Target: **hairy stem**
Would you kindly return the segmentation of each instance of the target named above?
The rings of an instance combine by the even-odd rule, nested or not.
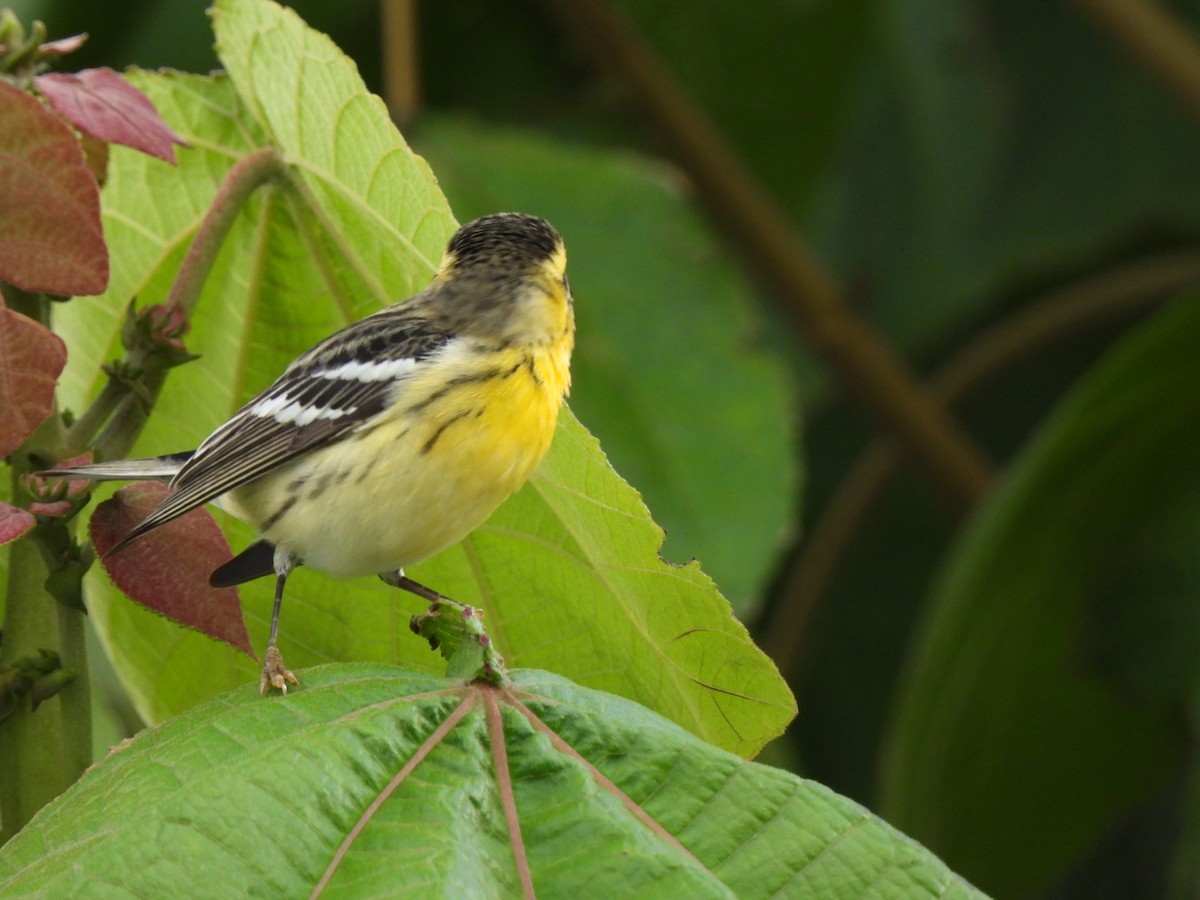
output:
[[[182,264],[166,301],[166,305],[178,304],[191,316],[206,280],[224,240],[241,210],[256,189],[285,175],[286,170],[279,152],[272,146],[250,152],[231,168],[220,185],[212,203],[202,222]]]
[[[93,441],[98,458],[106,460],[119,459],[127,456],[145,424],[153,405],[165,382],[166,370],[157,369],[147,371],[138,378],[138,390],[125,384],[120,401],[116,403],[103,431]]]
[[[135,379],[111,374],[102,392],[67,433],[67,455],[75,455],[94,445],[101,459],[116,459],[127,455],[136,440],[165,381],[167,367],[155,364],[156,345],[131,347],[120,368],[125,372],[137,372]],[[278,152],[273,148],[262,148],[248,154],[232,167],[222,182],[189,248],[164,305],[181,307],[190,319],[221,247],[242,208],[255,190],[281,176],[285,170]]]
[[[75,421],[67,431],[66,439],[67,449],[63,452],[63,457],[73,457],[93,445],[98,432],[113,415],[130,390],[127,384],[110,375],[101,392],[82,414]]]
[[[0,645],[0,670],[20,659],[37,656],[41,650],[56,650],[63,669],[73,672],[76,680],[32,711],[29,696],[19,697],[17,710],[0,725],[0,839],[3,843],[25,824],[34,813],[73,783],[92,760],[92,726],[83,612],[56,602],[43,587],[48,573],[41,546],[31,537],[14,542],[9,548],[3,641]],[[13,496],[19,496],[22,469],[13,467]]]

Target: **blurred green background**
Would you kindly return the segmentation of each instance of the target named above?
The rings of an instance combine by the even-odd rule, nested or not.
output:
[[[609,3],[458,0],[417,3],[292,3],[311,25],[331,35],[393,107],[410,142],[430,161],[460,220],[504,208],[545,214],[567,237],[580,326],[572,406],[665,527],[667,559],[698,558],[793,684],[801,715],[767,761],[791,767],[873,808],[994,895],[1077,898],[1200,896],[1200,785],[1194,764],[1200,645],[1200,177],[1200,97],[1199,3],[1002,0],[627,0]],[[618,15],[693,98],[823,268],[846,307],[916,371],[991,465],[989,488],[966,512],[947,501],[944,473],[897,458],[877,408],[796,329],[795,304],[747,248],[760,240],[713,210],[712,188],[681,160],[662,112],[647,111],[618,53],[579,21],[594,6]],[[207,71],[216,65],[202,0],[54,0],[13,5],[21,20],[43,19],[54,37],[86,30],[92,37],[70,63]],[[1172,16],[1158,33],[1138,30],[1155,12]],[[1132,17],[1113,26],[1104,8]]]

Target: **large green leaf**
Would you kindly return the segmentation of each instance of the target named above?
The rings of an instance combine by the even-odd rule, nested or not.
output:
[[[374,308],[410,295],[426,283],[454,222],[426,164],[409,152],[378,100],[366,93],[349,60],[291,13],[267,2],[219,2],[213,19],[229,78],[139,74],[136,80],[191,145],[178,171],[134,154],[114,152],[106,196],[106,226],[118,264],[111,291],[100,299],[70,305],[60,325],[74,353],[65,386],[76,409],[94,388],[98,363],[111,356],[126,297],[161,300],[217,183],[234,163],[256,146],[275,146],[285,155],[289,183],[259,192],[241,215],[199,302],[188,346],[202,358],[173,372],[137,449],[143,455],[184,449],[194,445],[314,341]],[[411,571],[416,578],[486,611],[490,630],[510,664],[554,669],[587,684],[635,698],[716,744],[750,755],[784,726],[796,709],[786,686],[697,565],[671,567],[655,555],[662,537],[635,493],[610,469],[596,443],[568,413],[542,472],[471,539]],[[123,599],[96,577],[90,602],[104,640],[143,715],[155,722],[254,676],[255,664],[195,633],[184,632]],[[289,580],[280,643],[292,667],[339,659],[395,661],[432,672],[439,662],[406,628],[418,601],[369,579],[337,583],[303,569]],[[264,580],[243,589],[252,641],[263,645],[271,588]],[[229,525],[235,548],[252,539],[247,527]]]
[[[782,363],[761,351],[763,324],[748,284],[707,232],[697,213],[659,168],[640,158],[458,120],[426,119],[417,130],[418,146],[434,165],[448,197],[463,220],[497,209],[519,208],[542,214],[558,225],[570,248],[571,284],[576,297],[579,333],[574,362],[573,409],[604,438],[604,446],[621,472],[640,488],[669,536],[663,551],[669,559],[698,558],[741,613],[750,609],[776,568],[778,552],[794,518],[797,454],[793,432],[795,398],[788,394]]]
[[[1125,341],[1078,385],[1019,459],[954,554],[932,604],[897,704],[885,768],[884,809],[890,820],[931,845],[984,887],[1004,896],[1023,895],[1057,877],[1137,803],[1146,801],[1182,760],[1181,700],[1195,696],[1199,652],[1195,610],[1200,580],[1194,561],[1200,526],[1195,510],[1200,493],[1200,409],[1193,390],[1200,381],[1200,301],[1193,296],[1170,308]],[[1021,853],[996,854],[995,847],[1018,847]]]
[[[878,50],[867,58],[854,123],[828,172],[810,230],[823,255],[851,284],[868,279],[871,317],[904,346],[927,347],[951,337],[1014,282],[1090,263],[1096,255],[1139,234],[1143,223],[1195,231],[1200,189],[1190,163],[1200,151],[1200,135],[1169,94],[1111,45],[1082,10],[1070,4],[1004,0],[884,0],[877,34]]]
[[[859,806],[816,784],[716,749],[636,704],[537,671],[520,671],[509,689],[467,684],[357,663],[312,670],[308,690],[282,701],[261,701],[249,686],[142,734],[99,764],[0,851],[0,893],[6,897],[84,895],[100,888],[140,896],[305,896],[314,894],[485,897],[567,896],[964,898],[981,896],[922,848]]]

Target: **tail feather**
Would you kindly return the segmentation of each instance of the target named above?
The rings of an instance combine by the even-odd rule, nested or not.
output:
[[[210,585],[217,588],[234,586],[267,575],[277,574],[274,562],[275,546],[264,540],[259,540],[248,547],[235,557],[216,569],[210,576]]]
[[[186,452],[151,458],[120,460],[103,463],[96,463],[73,467],[47,470],[37,473],[43,476],[104,481],[115,480],[130,481],[145,480],[170,481],[184,464],[192,455],[194,451]]]

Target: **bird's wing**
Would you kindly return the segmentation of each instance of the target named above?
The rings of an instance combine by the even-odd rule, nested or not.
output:
[[[399,379],[452,339],[447,333],[432,328],[401,305],[387,308],[340,331],[297,358],[276,382],[250,401],[202,443],[171,482],[171,492],[155,510],[116,546],[121,546],[160,525],[247,482],[367,421],[387,408]]]

